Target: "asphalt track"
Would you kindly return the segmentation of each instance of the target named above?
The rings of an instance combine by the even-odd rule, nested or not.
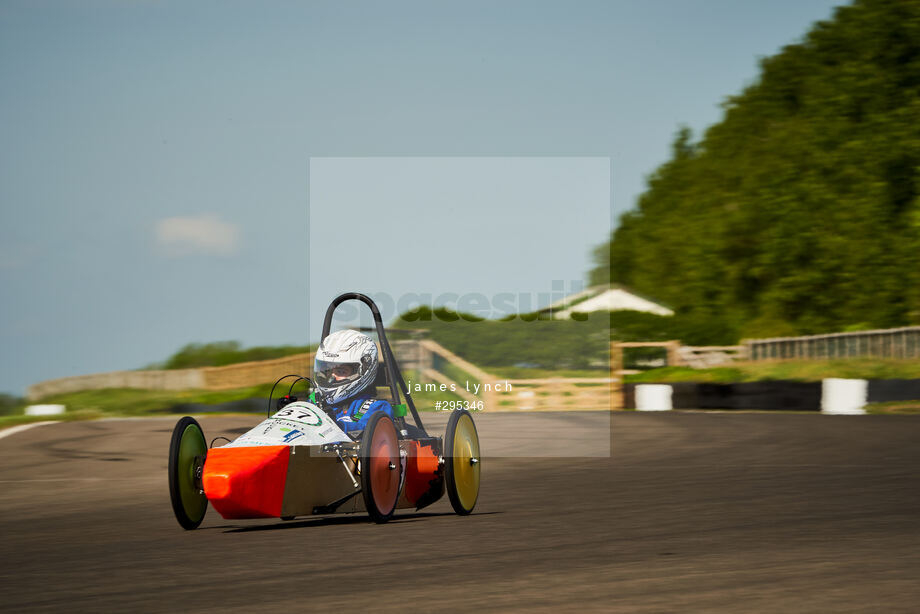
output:
[[[920,606],[920,416],[832,416],[767,413],[626,413],[612,415],[609,457],[533,458],[500,455],[546,451],[577,454],[585,430],[607,429],[609,414],[475,415],[486,452],[480,501],[472,517],[454,516],[446,499],[419,513],[401,513],[387,525],[374,525],[359,515],[291,520],[225,521],[210,509],[199,531],[185,532],[172,517],[166,478],[167,449],[175,418],[50,424],[0,439],[0,609],[7,611],[152,612],[449,611],[768,612],[916,612]],[[200,419],[207,436],[240,432],[257,421],[255,417],[213,417]],[[440,415],[430,419],[434,428],[447,420]]]

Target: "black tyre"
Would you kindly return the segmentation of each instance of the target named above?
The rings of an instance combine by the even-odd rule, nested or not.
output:
[[[377,523],[387,522],[393,515],[399,495],[401,464],[397,431],[393,420],[383,412],[376,412],[371,417],[364,431],[360,447],[361,477],[362,494],[368,514]]]
[[[208,501],[203,492],[201,482],[202,472],[207,452],[207,445],[201,427],[194,418],[187,416],[179,420],[173,432],[170,446],[168,471],[170,496],[174,513],[180,525],[187,530],[193,530],[201,524],[207,509]]]
[[[458,515],[467,515],[472,512],[477,502],[480,484],[480,450],[478,434],[471,415],[467,410],[452,411],[446,428],[444,456],[446,489],[453,509]]]

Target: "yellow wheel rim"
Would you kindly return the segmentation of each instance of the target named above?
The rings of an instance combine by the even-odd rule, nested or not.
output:
[[[476,503],[478,496],[481,470],[479,441],[473,420],[469,414],[464,414],[458,421],[454,435],[452,455],[453,472],[457,495],[463,508],[467,510],[472,510]]]

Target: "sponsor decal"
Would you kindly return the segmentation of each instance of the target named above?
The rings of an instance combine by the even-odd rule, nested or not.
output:
[[[288,431],[284,436],[282,440],[285,443],[289,443],[294,440],[304,435],[304,433],[298,429],[291,430],[282,428],[281,432]]]
[[[368,409],[372,406],[375,401],[372,399],[366,399],[363,403],[354,414],[354,418],[357,422],[364,416]]]
[[[282,445],[315,445],[323,443],[341,441],[350,441],[349,437],[320,409],[314,405],[306,402],[295,402],[279,411],[228,445],[232,447]]]

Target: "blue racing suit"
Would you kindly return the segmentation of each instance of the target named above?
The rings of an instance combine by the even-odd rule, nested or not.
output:
[[[393,419],[394,417],[393,408],[387,400],[375,399],[364,393],[360,393],[355,397],[344,401],[338,405],[332,407],[333,414],[337,425],[345,432],[349,433],[364,430],[372,414],[381,410]]]

